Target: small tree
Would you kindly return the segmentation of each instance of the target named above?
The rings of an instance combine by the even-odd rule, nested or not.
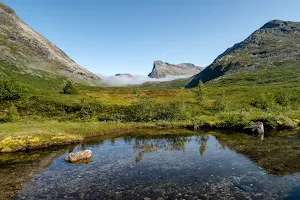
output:
[[[79,92],[78,88],[70,81],[68,80],[66,84],[63,88],[63,94],[78,94]]]
[[[202,104],[204,100],[205,90],[205,86],[201,80],[198,85],[194,90],[194,94],[196,101],[200,104]]]
[[[224,91],[216,100],[213,105],[213,108],[218,111],[224,111],[226,109],[227,105],[225,100],[225,96]]]

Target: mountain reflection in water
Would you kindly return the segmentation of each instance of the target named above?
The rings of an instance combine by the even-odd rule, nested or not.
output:
[[[10,186],[4,188],[0,185],[2,196],[9,197],[15,195],[16,191],[21,190],[16,199],[140,199],[148,198],[153,199],[207,199],[211,198],[224,199],[297,199],[300,194],[300,138],[296,133],[289,136],[276,136],[268,137],[262,141],[246,135],[238,134],[227,135],[218,133],[200,134],[195,132],[162,136],[158,134],[141,137],[127,134],[122,137],[110,139],[98,139],[60,151],[45,153],[35,161],[28,162],[22,161],[20,163],[6,164],[2,162],[0,170],[2,184],[6,181]],[[74,147],[75,151],[86,149],[93,150],[92,162],[88,164],[70,164],[65,162],[64,158]],[[31,177],[27,175],[23,178],[16,178],[24,176],[24,169],[17,166],[24,162],[30,171]],[[9,181],[8,177],[15,178],[15,182]],[[14,187],[14,192],[8,191]]]

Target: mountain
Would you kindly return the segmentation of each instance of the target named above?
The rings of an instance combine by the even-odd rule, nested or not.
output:
[[[159,60],[154,62],[152,71],[148,76],[151,78],[161,78],[165,77],[169,75],[175,75],[173,76],[182,75],[193,75],[200,72],[203,68],[198,66],[193,65],[195,64],[186,63],[178,64],[179,65],[170,64]]]
[[[129,78],[133,78],[133,75],[127,73],[125,74],[117,74],[114,76],[120,77]]]
[[[296,79],[300,77],[299,71],[300,69],[300,23],[297,22],[274,20],[267,23],[248,37],[246,40],[236,44],[217,57],[212,64],[207,67],[193,78],[185,87],[190,88],[195,87],[200,81],[205,82],[213,80],[236,79],[240,79],[244,76],[243,81],[247,79],[254,79],[261,74],[263,73],[267,76],[261,77],[261,81],[266,80],[270,83],[281,79],[286,81]]]
[[[0,2],[0,76],[10,76],[19,77],[21,74],[23,78],[27,74],[27,79],[31,79],[30,76],[44,77],[45,78],[60,76],[61,77],[66,76],[74,80],[89,83],[92,81],[96,81],[100,78],[79,65],[70,58],[60,49],[40,34],[35,31],[27,24],[19,18],[13,9]]]

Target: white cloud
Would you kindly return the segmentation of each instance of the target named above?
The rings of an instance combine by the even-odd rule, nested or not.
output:
[[[160,79],[152,78],[147,77],[149,76],[137,75],[133,75],[132,77],[120,76],[106,76],[97,74],[102,78],[101,83],[108,86],[120,86],[133,85],[137,85],[142,84],[146,82],[162,82],[169,81],[182,78],[188,78],[192,76],[193,75],[188,75],[172,76],[168,76],[164,78],[158,78]]]

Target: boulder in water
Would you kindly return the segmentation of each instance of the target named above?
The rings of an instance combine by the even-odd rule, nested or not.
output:
[[[262,138],[263,138],[264,134],[264,126],[262,122],[256,122],[258,123],[248,126],[244,127],[243,129],[244,131],[253,135],[256,135]]]
[[[80,162],[87,163],[82,161],[90,160],[91,159],[92,151],[90,150],[83,150],[85,151],[73,152],[68,154],[68,156],[64,159],[68,162],[73,163],[82,163]]]

